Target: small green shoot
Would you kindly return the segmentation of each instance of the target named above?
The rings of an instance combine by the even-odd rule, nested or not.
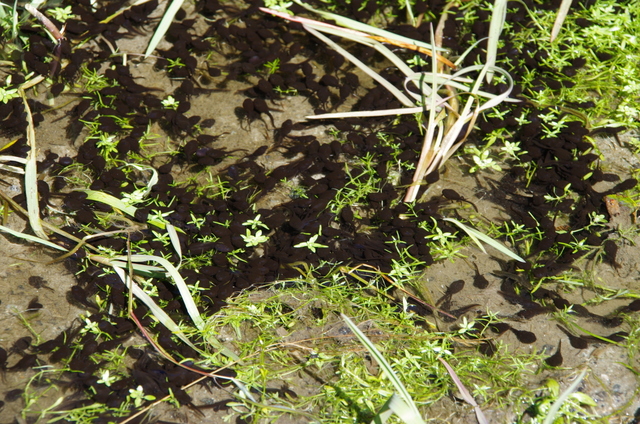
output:
[[[320,236],[322,233],[322,226],[320,226],[318,233],[312,236],[308,241],[297,244],[293,247],[298,248],[308,248],[311,252],[316,253],[316,249],[321,248],[327,248],[328,246],[316,242],[316,241]]]
[[[256,233],[252,233],[250,229],[247,229],[244,235],[240,235],[244,241],[247,247],[253,247],[261,244],[267,242],[269,238],[267,235],[263,235],[261,230],[256,231]]]

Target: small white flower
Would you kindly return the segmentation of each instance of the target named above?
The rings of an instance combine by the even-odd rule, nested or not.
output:
[[[117,378],[114,376],[110,376],[110,372],[109,370],[105,370],[102,374],[100,379],[97,382],[97,383],[106,385],[108,388]]]

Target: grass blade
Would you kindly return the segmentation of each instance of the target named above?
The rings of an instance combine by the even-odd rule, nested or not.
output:
[[[390,364],[386,360],[367,336],[345,315],[341,313],[341,317],[354,334],[376,360],[395,388],[396,391],[401,400],[407,405],[408,409],[407,416],[411,419],[408,421],[404,421],[409,423],[424,424],[424,422],[418,410],[409,393],[403,384],[398,378]]]
[[[145,189],[143,193],[143,198],[146,198],[149,194],[154,186],[157,184],[159,179],[157,170],[150,166],[146,166],[134,163],[127,163],[123,166],[129,166],[134,168],[140,171],[151,171],[151,176],[148,181]]]
[[[550,40],[552,44],[559,34],[562,27],[563,23],[567,16],[573,0],[563,0],[558,10],[557,16],[551,31]]]
[[[179,238],[176,230],[174,226],[170,224],[166,224],[166,230],[169,235],[171,243],[174,249],[177,253],[181,262],[182,259],[182,252]]]
[[[401,420],[407,424],[411,424],[415,422],[413,412],[400,396],[394,393],[379,410],[372,420],[371,424],[383,424],[387,422],[391,416],[394,412]]]
[[[391,408],[391,403],[395,396],[397,398],[395,392],[383,405],[378,411],[371,422],[371,424],[385,424],[394,412]],[[401,403],[403,401],[400,399]]]
[[[415,107],[416,105],[407,97],[385,79],[381,77],[378,73],[372,70],[358,59],[334,42],[320,33],[319,30],[313,28],[307,24],[303,24],[304,28],[329,46],[341,54],[373,79],[390,91],[400,102],[409,107]],[[344,37],[352,40],[357,41],[353,35],[344,35]],[[365,44],[377,43],[374,39],[369,41]]]
[[[487,46],[487,52],[485,66],[489,67],[489,70],[486,75],[486,82],[490,84],[493,78],[494,72],[491,68],[495,67],[499,40],[505,22],[507,11],[507,0],[495,0],[493,7],[489,31]]]
[[[362,111],[332,113],[316,115],[305,116],[305,119],[335,119],[340,118],[363,117],[396,116],[396,115],[413,114],[423,112],[423,107],[410,107],[408,108],[392,109],[384,110]]]
[[[183,0],[173,0],[165,12],[160,22],[157,27],[155,32],[151,39],[147,48],[144,54],[145,57],[149,56],[155,49],[166,33],[172,22],[175,16],[179,10],[183,3]]]
[[[103,192],[91,190],[83,190],[87,195],[87,200],[97,201],[108,205],[115,209],[119,210],[125,213],[130,216],[135,216],[136,208],[109,194]]]
[[[4,226],[0,225],[0,230],[7,233],[19,238],[29,241],[39,243],[52,248],[63,251],[67,252],[67,249],[63,247],[44,239],[34,236],[16,231]]]
[[[454,382],[461,394],[464,400],[468,403],[473,407],[476,414],[477,420],[480,424],[489,424],[489,423],[484,414],[475,400],[468,391],[455,372],[451,366],[443,358],[439,357],[440,362],[444,365]]]
[[[133,269],[138,272],[145,274],[153,274],[161,276],[166,279],[167,274],[165,269],[161,267],[151,265],[147,265],[138,263],[133,263]],[[128,266],[127,262],[114,259],[109,260],[109,265],[113,266],[117,266],[122,268],[126,268]]]
[[[148,295],[134,282],[130,281],[128,275],[126,275],[124,268],[116,265],[117,261],[111,261],[110,263],[128,288],[131,285],[134,295],[146,305],[157,320],[163,324],[168,329],[178,336],[181,340],[198,352],[206,356],[201,350],[194,346],[178,326],[155,302],[152,298]],[[208,338],[206,341],[218,348],[223,355],[239,363],[243,362],[236,354],[214,338]],[[140,261],[144,258],[150,258],[149,256],[143,255],[131,255],[131,261]],[[138,264],[133,264],[134,270]],[[190,295],[188,297],[193,302]],[[125,267],[129,264],[124,263]]]
[[[112,267],[122,280],[127,288],[131,287],[133,295],[146,305],[155,318],[170,331],[178,337],[197,352],[204,354],[204,352],[191,343],[191,342],[176,323],[159,307],[151,297],[138,286],[135,282],[130,280],[124,269],[116,266]]]
[[[295,2],[306,9],[319,15],[327,19],[333,20],[337,24],[344,27],[385,38],[390,40],[394,40],[424,48],[424,49],[440,51],[446,51],[446,49],[433,46],[432,44],[409,38],[378,28],[329,12],[318,10],[298,0],[295,0]]]
[[[520,262],[525,263],[526,261],[518,255],[513,252],[501,243],[495,240],[483,233],[468,226],[453,218],[443,218],[443,220],[453,223],[461,229],[480,247],[482,251],[487,253],[480,243],[480,241],[485,243],[504,254]]]
[[[157,263],[163,267],[177,286],[188,313],[196,327],[200,330],[203,330],[205,324],[194,301],[189,289],[186,283],[177,270],[169,261],[161,257],[152,255],[131,255],[130,258],[131,262],[147,262],[152,261]],[[127,261],[128,259],[125,255],[121,257],[114,257],[115,260]]]
[[[0,157],[0,161],[7,162],[16,162],[24,164],[26,164],[27,160],[26,158],[17,157],[15,156],[5,155],[1,155]]]
[[[99,202],[109,205],[113,208],[121,211],[132,217],[135,217],[135,213],[137,209],[135,206],[128,204],[117,198],[109,194],[103,192],[91,190],[81,190],[88,194],[86,199]],[[165,229],[165,223],[161,221],[151,219],[146,222],[153,225],[161,229]]]
[[[580,374],[576,380],[560,395],[552,405],[548,412],[543,424],[552,424],[555,420],[562,405],[567,399],[576,389],[580,384],[586,374],[587,370],[585,368]]]
[[[33,118],[24,90],[18,89],[22,98],[27,116],[27,142],[30,149],[26,159],[25,170],[24,190],[26,199],[28,217],[30,225],[35,234],[41,239],[48,240],[48,237],[44,231],[40,219],[40,213],[37,186],[37,150],[35,132]]]

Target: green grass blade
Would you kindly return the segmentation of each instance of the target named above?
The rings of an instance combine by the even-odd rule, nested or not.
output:
[[[172,22],[175,16],[183,4],[183,0],[173,0],[165,12],[160,22],[157,27],[155,32],[151,39],[147,48],[144,54],[145,57],[149,56],[155,49],[166,33]]]
[[[128,204],[117,198],[109,194],[103,192],[91,190],[81,190],[87,194],[87,199],[90,200],[100,202],[108,205],[115,209],[119,210],[123,212],[132,217],[135,217],[135,213],[137,209],[135,206]],[[151,224],[161,229],[165,229],[165,223],[157,220],[148,220],[147,223]]]
[[[501,243],[495,240],[481,232],[470,227],[453,218],[443,218],[443,220],[453,223],[461,229],[471,237],[471,239],[479,245],[480,245],[479,241],[481,241],[513,259],[523,263],[526,261],[518,255],[514,253],[509,249]],[[486,251],[483,249],[481,245],[481,250]]]
[[[87,200],[95,201],[109,205],[113,208],[121,211],[132,217],[136,215],[135,214],[136,208],[109,194],[103,192],[91,190],[83,190],[87,195]]]
[[[376,360],[387,377],[393,385],[399,397],[407,406],[408,410],[405,416],[409,417],[410,421],[404,421],[408,423],[425,424],[421,416],[407,389],[399,379],[390,365],[367,336],[345,315],[341,313],[341,317],[354,334]],[[406,413],[403,409],[403,415]]]
[[[30,149],[26,159],[25,167],[24,192],[26,199],[28,217],[30,225],[35,234],[41,239],[48,240],[48,237],[44,231],[40,219],[40,213],[37,183],[37,152],[36,139],[33,118],[24,90],[20,89],[19,91],[23,101],[27,117],[27,143]]]
[[[151,191],[154,185],[158,183],[159,179],[157,170],[150,166],[147,166],[134,163],[128,163],[124,166],[129,166],[141,171],[151,171],[151,177],[150,177],[143,194],[143,197],[146,197]]]
[[[177,232],[174,226],[170,224],[166,224],[166,230],[169,235],[170,239],[171,242],[174,249],[177,253],[181,262],[182,259],[182,252],[180,243]]]
[[[152,261],[157,263],[163,267],[176,285],[189,315],[191,318],[194,324],[199,330],[203,329],[205,324],[193,299],[186,283],[177,270],[169,261],[161,257],[152,255],[131,255],[129,259],[133,262],[147,262]],[[126,261],[128,258],[125,256],[113,258],[113,259]]]
[[[420,422],[424,422],[420,416],[416,416],[416,413],[398,394],[394,393],[391,397],[388,402],[388,406],[392,412],[396,414],[404,423],[408,424],[412,424]]]
[[[298,0],[295,0],[295,2],[306,9],[319,15],[327,19],[333,20],[337,24],[344,27],[374,35],[422,47],[426,49],[440,51],[445,51],[447,49],[435,47],[432,44],[409,38],[378,28],[329,12],[318,10]]]
[[[558,397],[549,410],[547,415],[544,420],[543,424],[552,424],[555,420],[562,405],[568,398],[577,388],[581,383],[583,379],[586,374],[587,370],[585,368],[580,374],[576,380],[562,393]]]
[[[402,399],[398,394],[394,393],[385,403],[376,414],[370,424],[385,424],[394,413],[406,424],[413,424],[415,421],[413,412],[409,406]]]
[[[0,231],[5,232],[14,236],[28,241],[33,242],[39,243],[52,248],[66,252],[69,251],[65,248],[49,241],[38,237],[16,231],[4,226],[0,225]]]
[[[395,392],[383,405],[378,411],[371,422],[371,424],[385,424],[394,412],[392,411],[391,406],[392,399],[396,396]]]
[[[163,258],[149,255],[132,255],[128,258],[133,262],[143,262],[153,260],[161,264],[173,279],[179,290],[190,316],[200,331],[202,331],[204,325],[196,306],[184,281],[175,268],[167,261]],[[207,341],[219,349],[222,354],[239,363],[242,363],[241,359],[232,351],[223,345],[217,339],[208,339]],[[162,311],[161,313],[163,317],[162,324],[169,318],[167,328],[173,331],[181,331],[173,321]],[[147,295],[149,303],[141,298],[140,300],[144,301],[147,306],[154,311],[157,306],[153,300]],[[115,265],[120,263],[117,260],[127,259],[127,257],[119,257],[111,261],[114,268],[119,269],[124,273],[124,268]],[[136,269],[141,264],[135,263],[132,268]],[[183,334],[182,341],[189,340]],[[156,317],[160,320],[159,316]],[[188,342],[191,347],[193,346]]]
[[[507,0],[495,0],[493,6],[492,15],[490,23],[489,33],[487,45],[487,52],[485,64],[489,69],[486,75],[486,80],[489,84],[492,81],[494,73],[492,69],[495,65],[496,61],[499,40],[505,22],[507,11]]]
[[[148,274],[153,274],[161,276],[166,279],[167,274],[165,269],[161,267],[151,265],[147,265],[138,263],[133,263],[133,269],[141,273]],[[116,266],[123,268],[127,268],[127,263],[128,262],[116,259],[111,259],[110,262],[111,265]]]
[[[191,342],[176,323],[156,304],[154,300],[135,283],[130,280],[124,269],[117,266],[112,267],[122,280],[127,288],[131,287],[133,295],[147,306],[152,314],[158,321],[189,346],[198,352],[204,355],[205,353],[194,345]]]
[[[15,0],[13,5],[12,14],[13,14],[11,22],[11,26],[12,32],[11,30],[12,37],[11,39],[12,41],[18,38],[18,22],[19,21],[18,14],[17,10],[18,0]]]

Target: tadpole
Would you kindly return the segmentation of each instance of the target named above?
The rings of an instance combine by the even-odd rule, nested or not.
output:
[[[545,359],[545,363],[550,366],[553,367],[558,367],[562,365],[563,361],[563,359],[561,351],[561,344],[562,340],[559,340],[557,350],[553,355]]]
[[[529,344],[534,343],[537,339],[537,338],[533,332],[531,332],[524,330],[518,330],[512,327],[510,328],[520,343]]]
[[[571,346],[577,349],[584,349],[588,347],[588,342],[582,337],[573,335],[571,332],[562,326],[558,324],[557,326],[569,339]]]

